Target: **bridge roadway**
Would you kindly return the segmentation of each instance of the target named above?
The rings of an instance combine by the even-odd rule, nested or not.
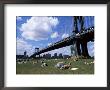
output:
[[[45,52],[49,51],[60,48],[65,47],[71,45],[72,45],[74,40],[87,40],[87,42],[92,41],[94,41],[94,27],[91,27],[86,29],[82,32],[78,33],[74,36],[72,35],[66,38],[62,39],[62,40],[48,46],[47,47],[42,49],[37,52],[36,52],[32,55],[29,57],[35,57],[35,56]]]

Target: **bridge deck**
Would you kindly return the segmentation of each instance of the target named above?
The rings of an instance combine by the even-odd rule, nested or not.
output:
[[[62,40],[50,45],[50,46],[47,47],[40,50],[38,51],[40,52],[37,52],[30,56],[31,57],[33,57],[42,53],[56,49],[60,48],[74,44],[73,43],[73,41],[80,39],[80,40],[86,38],[86,39],[88,42],[93,40],[94,38],[94,27],[92,27],[85,29],[83,32],[79,33],[78,33],[74,36],[72,35],[66,38],[65,38]]]

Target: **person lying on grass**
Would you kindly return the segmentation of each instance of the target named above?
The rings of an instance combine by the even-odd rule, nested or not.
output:
[[[64,62],[58,62],[55,66],[56,68],[65,69],[69,69],[71,65],[71,63],[67,64],[64,64]]]

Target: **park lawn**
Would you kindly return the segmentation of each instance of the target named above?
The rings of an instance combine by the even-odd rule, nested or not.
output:
[[[26,63],[20,64],[16,64],[16,74],[94,74],[94,64],[89,65],[85,64],[84,63],[84,62],[88,62],[89,63],[93,61],[93,59],[79,59],[78,61],[74,61],[70,59],[64,59],[66,60],[62,59],[58,60],[54,60],[48,59],[50,60],[45,60],[45,62],[49,65],[45,67],[41,67],[41,63],[39,59],[39,63],[35,64],[30,63],[29,61],[25,64]],[[61,70],[61,69],[55,67],[55,64],[56,66],[57,62],[60,62],[62,61],[68,64],[70,61],[71,63],[71,68],[78,68],[78,69],[74,71],[70,69]]]

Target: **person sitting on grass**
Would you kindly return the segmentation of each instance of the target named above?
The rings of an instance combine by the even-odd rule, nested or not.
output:
[[[71,63],[63,65],[60,69],[69,69],[71,65]]]
[[[42,61],[41,67],[49,66],[46,64],[48,63],[43,62]]]

